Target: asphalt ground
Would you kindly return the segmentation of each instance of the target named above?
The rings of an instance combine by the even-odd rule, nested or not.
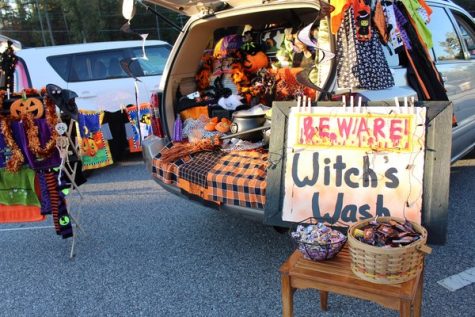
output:
[[[75,258],[69,259],[71,240],[63,240],[53,231],[51,218],[37,224],[1,225],[0,229],[34,229],[0,232],[0,316],[281,316],[281,303],[279,267],[292,252],[292,246],[287,236],[278,233],[272,228],[236,215],[213,210],[169,194],[153,181],[138,156],[94,172],[80,190],[85,196],[79,221],[87,236],[80,233],[77,243]],[[423,299],[423,316],[475,317],[475,283],[452,293],[439,285],[437,281],[475,266],[475,219],[474,208],[475,158],[460,161],[452,168],[448,232],[448,243],[443,246],[433,246],[433,253],[426,258],[425,280]],[[298,290],[294,296],[294,316],[398,316],[398,313],[365,301],[329,294],[329,312],[320,312],[318,294],[312,290]],[[77,212],[79,208],[77,196],[70,196],[71,211]]]

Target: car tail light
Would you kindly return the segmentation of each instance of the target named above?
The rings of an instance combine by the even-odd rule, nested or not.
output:
[[[163,138],[164,136],[163,130],[161,124],[160,108],[161,94],[157,93],[153,93],[151,96],[151,100],[150,102],[152,109],[152,130],[154,135],[158,137]]]

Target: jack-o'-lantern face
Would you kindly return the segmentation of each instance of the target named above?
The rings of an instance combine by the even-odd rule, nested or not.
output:
[[[102,133],[96,133],[92,136],[92,140],[93,140],[95,144],[97,149],[101,149],[105,147],[105,143],[104,142]]]
[[[28,114],[32,114],[35,119],[41,118],[43,116],[44,110],[43,104],[41,100],[37,98],[26,98],[28,99],[19,98],[12,103],[10,107],[10,112],[13,119],[19,119]]]
[[[97,151],[97,146],[94,140],[95,139],[89,138],[83,140],[83,150],[88,156],[93,157],[96,155]]]

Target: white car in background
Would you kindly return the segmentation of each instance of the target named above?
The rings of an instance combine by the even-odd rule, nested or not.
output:
[[[148,40],[142,48],[142,41],[124,41],[77,44],[23,49],[17,52],[18,60],[15,76],[15,91],[20,91],[25,88],[35,88],[39,89],[49,84],[54,84],[62,88],[71,90],[77,93],[76,102],[80,110],[104,110],[112,112],[117,111],[123,106],[136,103],[135,97],[134,78],[130,77],[121,67],[120,61],[126,59],[137,59],[139,67],[134,67],[138,75],[138,103],[149,102],[151,93],[158,91],[162,74],[172,46],[166,42],[155,40]]]

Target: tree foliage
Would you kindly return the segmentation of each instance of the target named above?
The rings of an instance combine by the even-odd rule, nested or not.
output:
[[[122,33],[119,28],[127,21],[121,16],[122,1],[116,0],[0,0],[0,33],[20,41],[24,47],[34,47],[64,44],[89,42],[140,39],[129,34]],[[160,39],[173,43],[179,33],[149,12],[138,6],[136,15],[132,22],[132,30],[142,33],[149,33],[148,39]],[[184,21],[178,14],[156,6],[155,9],[168,18],[180,25]]]

